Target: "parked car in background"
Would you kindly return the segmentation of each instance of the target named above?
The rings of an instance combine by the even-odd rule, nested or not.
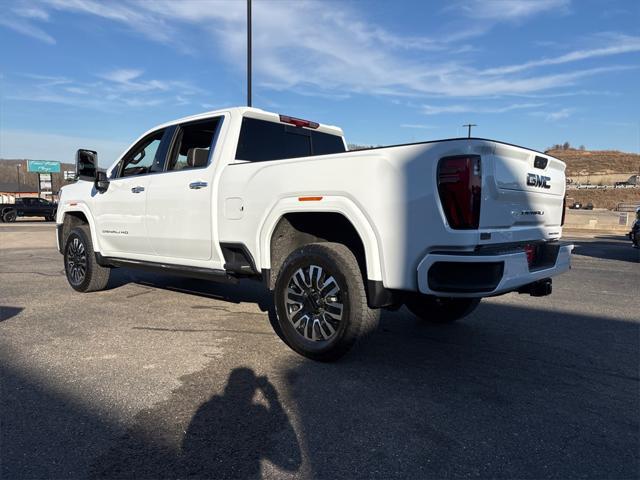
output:
[[[7,222],[13,222],[19,217],[44,217],[46,221],[54,221],[56,216],[57,208],[57,203],[52,202],[38,197],[31,197],[29,198],[17,198],[14,203],[10,203],[0,204],[0,221]]]

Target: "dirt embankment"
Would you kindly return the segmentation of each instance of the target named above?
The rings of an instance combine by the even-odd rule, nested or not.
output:
[[[548,150],[546,153],[563,161],[567,164],[567,176],[575,175],[598,174],[619,174],[626,173],[635,174],[640,173],[640,154],[615,151],[596,151],[572,149],[565,150]]]

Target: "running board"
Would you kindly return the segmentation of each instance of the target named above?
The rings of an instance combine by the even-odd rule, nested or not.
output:
[[[107,267],[122,267],[138,269],[158,273],[181,276],[206,280],[225,283],[238,283],[238,278],[228,274],[225,270],[221,270],[162,263],[156,262],[150,262],[120,258],[112,257],[105,257],[97,252],[95,254],[97,263],[102,266]]]

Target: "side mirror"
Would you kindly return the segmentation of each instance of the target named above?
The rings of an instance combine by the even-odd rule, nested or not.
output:
[[[98,160],[97,152],[83,149],[79,149],[76,154],[76,178],[81,180],[92,181],[96,180]]]
[[[95,187],[98,192],[102,193],[106,192],[109,186],[109,180],[105,171],[97,171],[95,181]]]

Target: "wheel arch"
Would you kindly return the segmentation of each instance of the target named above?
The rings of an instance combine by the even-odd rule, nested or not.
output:
[[[91,215],[87,208],[83,205],[79,204],[72,209],[66,209],[62,214],[62,220],[60,232],[60,249],[64,249],[64,243],[68,235],[72,229],[79,225],[86,224],[89,226],[93,248],[95,252],[100,252],[98,237],[95,228],[95,224]]]
[[[375,230],[361,209],[349,199],[338,197],[323,197],[319,204],[308,205],[313,202],[301,202],[297,197],[281,201],[270,213],[264,222],[259,234],[260,258],[261,269],[267,273],[266,283],[268,287],[272,288],[282,263],[291,251],[305,244],[323,241],[342,243],[351,248],[359,259],[365,280],[382,282],[382,271],[379,244]],[[278,243],[278,239],[284,240]]]

